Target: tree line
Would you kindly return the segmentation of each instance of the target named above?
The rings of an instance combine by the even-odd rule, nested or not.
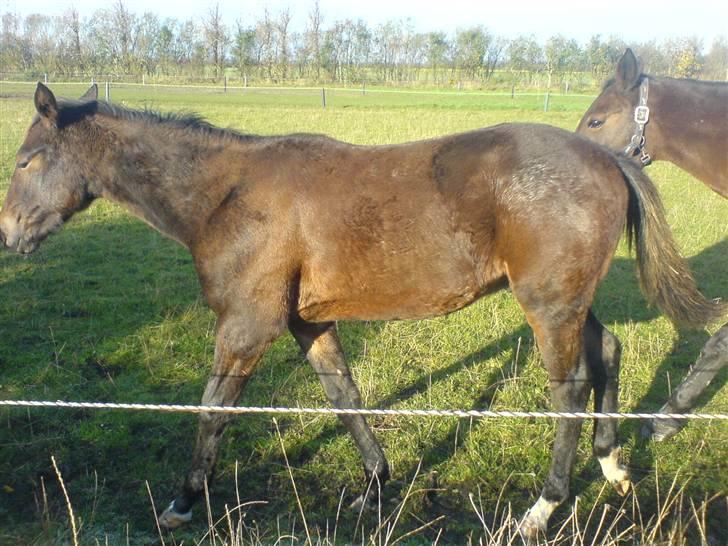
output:
[[[200,21],[162,18],[151,12],[138,15],[130,11],[122,0],[116,0],[110,7],[101,9],[84,18],[72,7],[62,16],[33,14],[22,17],[9,12],[3,13],[0,40],[0,70],[29,76],[46,73],[56,78],[77,75],[142,75],[159,79],[184,77],[220,79],[226,77],[275,83],[295,81],[346,84],[371,83],[414,84],[442,86],[468,84],[482,85],[552,86],[567,81],[588,80],[593,86],[609,75],[626,46],[632,47],[643,60],[646,71],[654,74],[728,80],[728,40],[722,35],[707,46],[697,36],[628,44],[616,37],[595,35],[585,44],[558,34],[541,43],[533,36],[504,37],[479,24],[450,33],[440,31],[416,32],[411,21],[393,20],[373,27],[361,19],[326,20],[317,0],[313,0],[300,31],[293,29],[291,12],[287,9],[272,13],[266,9],[254,20],[225,21],[217,4],[211,7]]]

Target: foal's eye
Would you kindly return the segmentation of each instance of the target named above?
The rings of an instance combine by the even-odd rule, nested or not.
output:
[[[17,168],[21,169],[25,169],[30,163],[30,159],[25,159],[27,160],[22,160],[17,162],[16,165]]]
[[[588,126],[589,128],[594,129],[600,128],[603,124],[604,122],[601,120],[597,119],[593,119],[589,121]]]

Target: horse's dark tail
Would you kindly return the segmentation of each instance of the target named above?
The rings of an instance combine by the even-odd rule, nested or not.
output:
[[[619,158],[619,164],[627,182],[630,194],[627,217],[627,235],[630,248],[636,247],[636,256],[641,288],[650,303],[656,305],[676,324],[690,327],[703,328],[708,324],[721,318],[728,312],[728,304],[706,299],[699,291],[688,267],[681,255],[666,220],[662,203],[657,190],[653,183],[631,159]]]

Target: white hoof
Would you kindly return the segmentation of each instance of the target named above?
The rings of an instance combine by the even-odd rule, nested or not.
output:
[[[189,522],[192,518],[192,512],[191,510],[185,513],[179,513],[174,510],[174,502],[172,502],[159,518],[158,522],[160,526],[165,529],[174,529],[185,523]]]
[[[518,530],[522,537],[530,541],[538,539],[539,535],[546,532],[548,521],[551,515],[558,506],[559,502],[548,501],[542,497],[539,497],[538,501],[530,508],[519,525]]]
[[[621,464],[619,460],[620,456],[620,448],[616,448],[606,457],[598,459],[602,469],[603,474],[607,480],[614,488],[620,496],[625,496],[629,491],[631,487],[631,482],[629,473],[627,467]]]
[[[518,532],[525,540],[530,542],[538,539],[539,535],[546,532],[546,526],[542,522],[532,518],[527,514],[520,523],[518,528]]]

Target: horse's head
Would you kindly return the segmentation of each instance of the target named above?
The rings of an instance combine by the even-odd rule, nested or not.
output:
[[[0,242],[6,247],[24,254],[32,252],[46,236],[60,228],[63,222],[75,212],[87,206],[93,200],[88,190],[87,170],[74,152],[74,144],[78,142],[78,122],[93,109],[97,96],[97,86],[93,86],[85,93],[80,102],[73,101],[73,106],[64,107],[64,103],[59,104],[51,91],[39,82],[34,98],[37,113],[16,156],[16,164],[5,201],[0,212]]]
[[[631,50],[627,49],[618,62],[615,76],[604,87],[602,92],[591,105],[580,121],[576,131],[585,136],[616,151],[625,149],[630,142],[635,129],[634,114],[635,108],[639,102],[639,89],[642,76],[638,62]]]

